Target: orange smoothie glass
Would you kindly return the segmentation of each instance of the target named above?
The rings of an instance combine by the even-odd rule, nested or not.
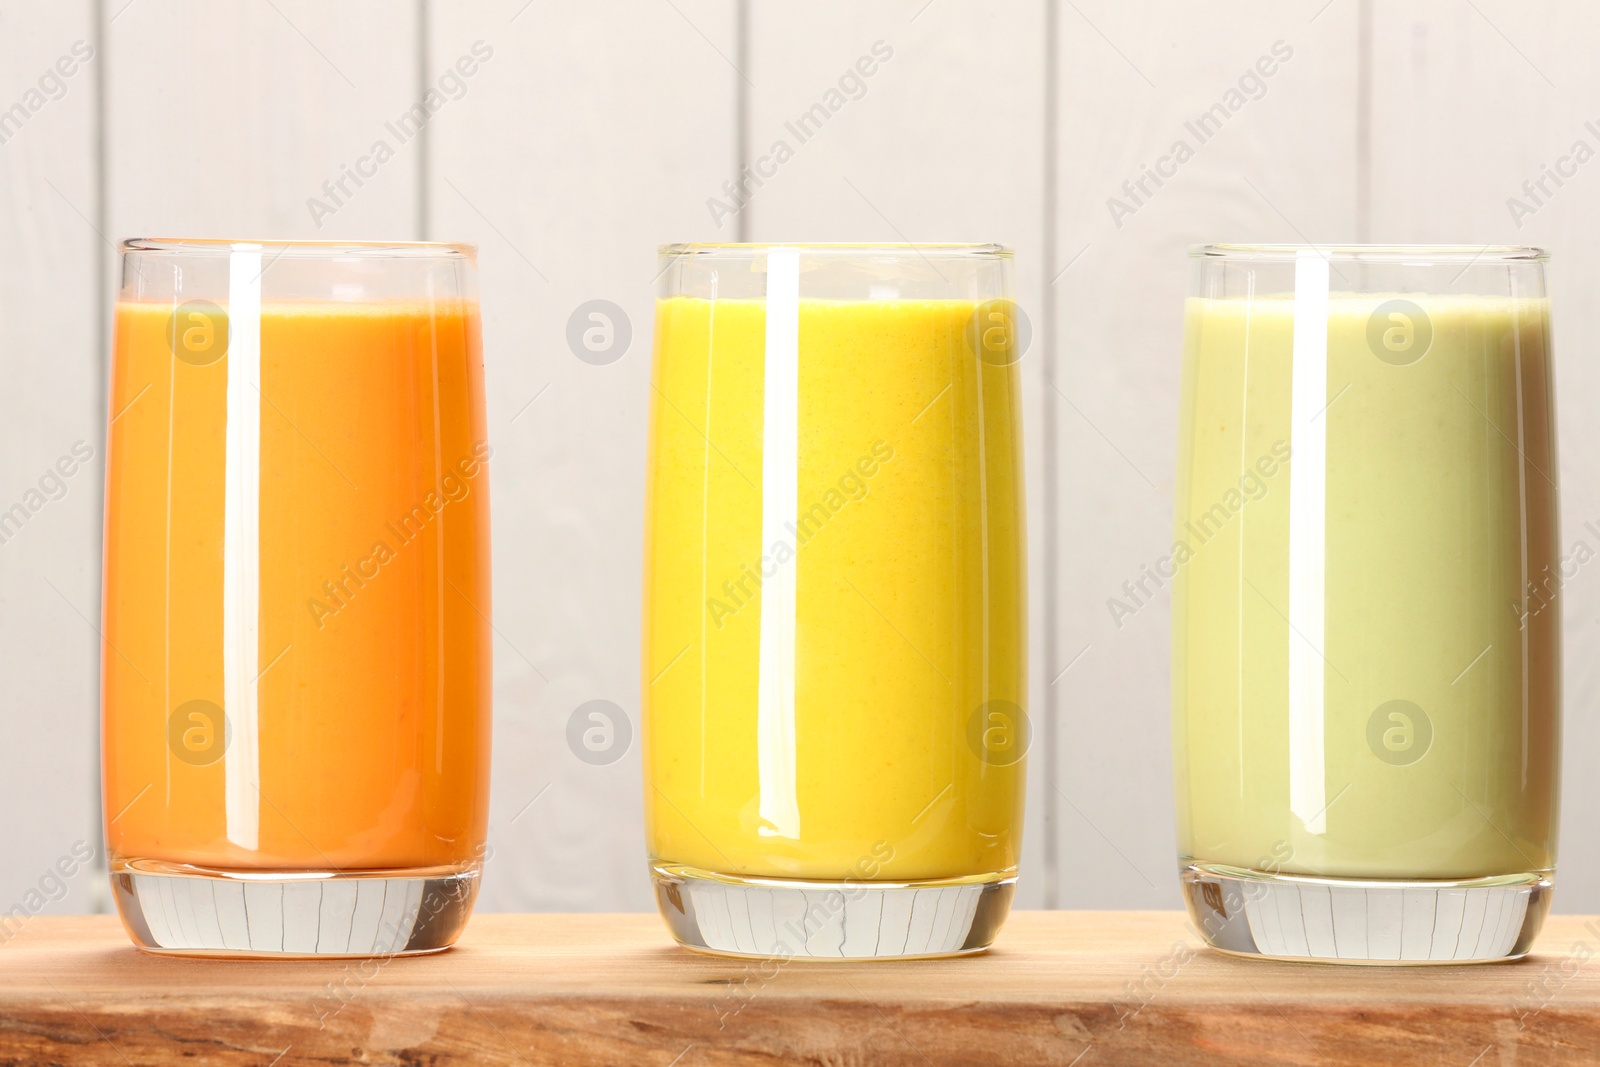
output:
[[[376,956],[436,951],[452,945],[471,912],[485,853],[490,733],[491,647],[487,444],[475,251],[470,245],[134,240],[122,244],[108,417],[102,677],[104,808],[114,896],[128,935],[145,950],[213,955]]]

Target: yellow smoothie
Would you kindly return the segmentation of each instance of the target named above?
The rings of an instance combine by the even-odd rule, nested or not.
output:
[[[1174,741],[1180,850],[1185,860],[1297,874],[1398,879],[1460,879],[1551,870],[1554,860],[1560,690],[1556,464],[1549,388],[1549,305],[1536,299],[1333,293],[1327,305],[1325,377],[1314,345],[1296,352],[1292,298],[1191,299],[1187,305],[1174,556]]]
[[[980,361],[972,350],[972,301],[800,301],[798,312],[797,523],[771,542],[762,523],[767,307],[763,301],[674,297],[658,302],[646,547],[643,680],[645,801],[651,862],[737,876],[898,881],[1008,875],[1018,864],[1025,764],[1015,719],[1027,703],[1019,376],[1014,363]],[[771,712],[762,664],[792,649],[792,708]],[[785,585],[782,568],[792,568],[793,609],[762,603]]]

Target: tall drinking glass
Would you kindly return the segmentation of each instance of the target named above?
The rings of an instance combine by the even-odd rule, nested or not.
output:
[[[103,724],[105,817],[115,901],[128,933],[141,948],[178,953],[258,955],[383,955],[435,951],[452,944],[470,913],[484,857],[490,729],[488,472],[475,249],[462,245],[130,240],[122,246],[109,411],[104,583]]]
[[[1548,910],[1555,864],[1560,662],[1557,475],[1544,254],[1532,248],[1209,246],[1193,252],[1194,285],[1187,305],[1176,512],[1173,652],[1176,789],[1182,879],[1190,912],[1211,945],[1236,953],[1349,962],[1472,962],[1523,956]]]
[[[645,565],[644,776],[649,858],[662,914],[680,943],[717,952],[768,957],[919,957],[977,951],[989,946],[1008,909],[1017,870],[1027,741],[1025,567],[1018,360],[1026,345],[1011,296],[1011,253],[998,246],[666,246],[657,307]]]

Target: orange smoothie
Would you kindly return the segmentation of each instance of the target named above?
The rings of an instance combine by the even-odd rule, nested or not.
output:
[[[220,314],[194,316],[183,306],[125,300],[116,307],[106,494],[103,659],[105,814],[111,859],[171,861],[221,869],[334,870],[456,866],[480,859],[487,818],[491,675],[488,479],[479,311],[474,303],[262,303],[257,347]]]

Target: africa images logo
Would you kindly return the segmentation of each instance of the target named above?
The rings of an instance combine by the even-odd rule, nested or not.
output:
[[[764,581],[770,579],[850,503],[865,500],[870,492],[869,482],[895,455],[893,447],[883,440],[872,444],[870,455],[863,455],[815,500],[807,507],[800,510],[795,523],[788,524],[787,531],[794,540],[778,539],[755,564],[741,564],[739,575],[724,582],[721,589],[726,599],[713,596],[707,599],[706,606],[715,627],[720,630],[727,619],[754,600]]]
[[[327,601],[314,596],[306,602],[319,630],[323,629],[327,620],[343,611],[370,582],[378,579],[386,565],[399,558],[400,553],[419,538],[448,505],[465,500],[471,491],[471,482],[485,469],[493,449],[484,441],[473,446],[471,456],[462,458],[442,476],[436,489],[427,493],[422,500],[397,519],[385,523],[385,532],[395,538],[392,546],[387,536],[377,539],[367,555],[343,566],[335,577],[322,582],[322,591]]]

